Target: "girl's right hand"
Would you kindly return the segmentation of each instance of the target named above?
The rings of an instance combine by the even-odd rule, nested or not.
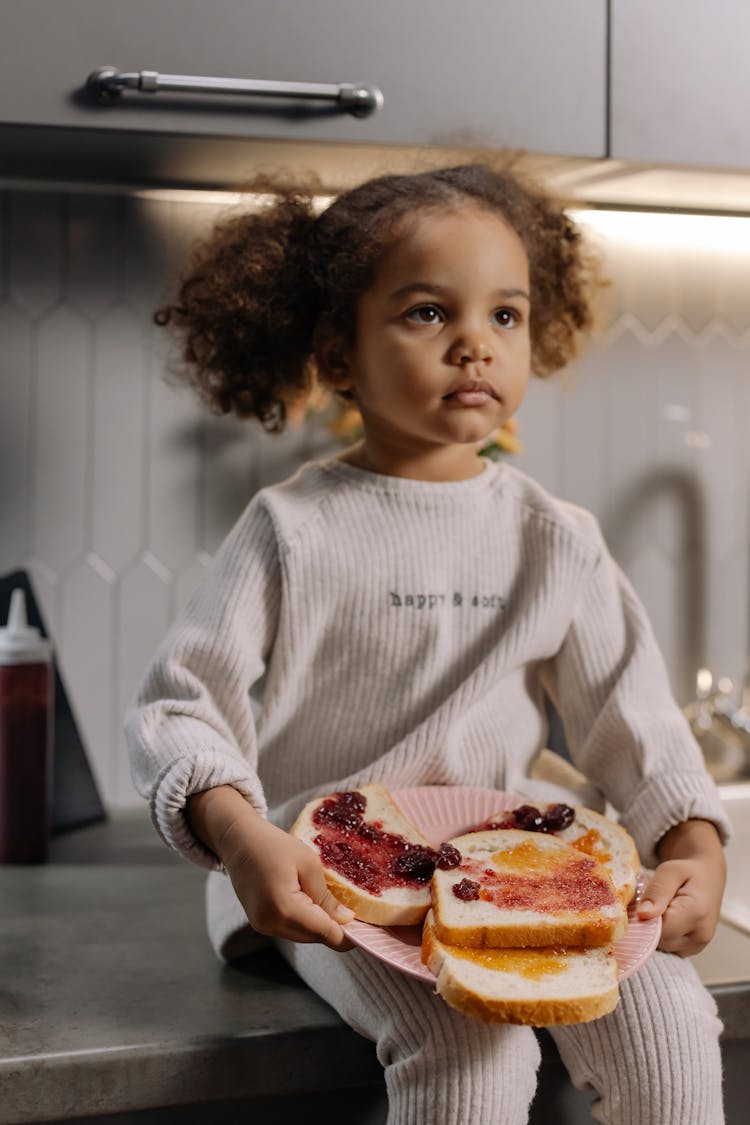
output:
[[[252,926],[259,934],[301,942],[320,942],[337,951],[344,951],[353,947],[341,926],[354,918],[353,912],[338,902],[328,889],[319,857],[308,846],[261,817],[236,790],[229,786],[221,786],[190,797],[186,811],[192,829],[221,860]]]

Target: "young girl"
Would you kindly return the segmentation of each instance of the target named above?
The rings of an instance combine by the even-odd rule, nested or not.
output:
[[[209,870],[209,934],[220,956],[241,952],[252,932],[273,937],[295,970],[358,1031],[374,1040],[387,1077],[390,1125],[516,1125],[527,1120],[540,1055],[530,1027],[485,1024],[454,1012],[427,986],[350,947],[344,926],[351,916],[328,892],[317,855],[285,832],[310,797],[375,781],[391,787],[464,784],[545,796],[528,775],[546,742],[545,697],[551,698],[563,721],[573,759],[594,792],[612,802],[653,873],[639,910],[663,918],[660,952],[623,985],[616,1012],[592,1023],[550,1029],[575,1084],[595,1090],[597,1120],[632,1125],[716,1125],[723,1120],[717,1010],[688,959],[714,934],[724,880],[723,840],[728,828],[717,794],[671,693],[644,611],[610,556],[592,516],[551,496],[518,470],[477,456],[481,443],[519,408],[531,370],[544,376],[567,363],[590,328],[595,277],[574,225],[558,206],[509,171],[471,165],[370,181],[340,197],[318,217],[304,189],[260,184],[274,199],[263,211],[228,219],[198,251],[176,301],[157,315],[181,333],[190,378],[213,407],[282,427],[285,408],[316,380],[352,398],[362,415],[364,440],[338,458],[305,465],[289,480],[255,496],[213,560],[208,575],[168,634],[145,677],[127,724],[134,780],[166,842]]]

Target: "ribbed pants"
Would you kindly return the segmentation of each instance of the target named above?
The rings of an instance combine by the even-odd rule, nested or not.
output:
[[[384,1071],[389,1103],[388,1125],[525,1125],[535,1090],[541,1048],[532,1029],[511,1025],[488,1025],[454,1011],[428,985],[395,971],[358,949],[339,955],[322,946],[282,942],[279,949],[298,974],[359,1033],[375,1042]],[[612,1125],[722,1125],[723,1117],[719,1035],[721,1028],[714,1001],[701,983],[690,961],[657,952],[639,972],[621,984],[620,1001],[614,1013],[589,1023],[549,1029],[575,1086],[595,1092],[593,1119]]]

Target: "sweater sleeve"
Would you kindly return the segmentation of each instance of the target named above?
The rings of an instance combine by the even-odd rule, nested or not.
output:
[[[690,818],[713,821],[724,843],[732,830],[698,746],[671,692],[667,672],[643,606],[601,541],[599,553],[577,601],[568,633],[551,669],[548,688],[560,713],[573,761],[601,791],[620,814],[620,820],[633,837],[644,865],[652,867],[659,863],[654,849],[669,828]]]
[[[190,860],[210,869],[219,869],[218,860],[191,831],[184,810],[189,795],[223,784],[235,786],[262,815],[267,807],[257,773],[257,740],[249,689],[262,677],[275,633],[280,597],[279,551],[271,519],[260,503],[253,502],[217,552],[201,585],[171,627],[146,672],[124,724],[135,790],[148,800],[155,827],[166,843]]]

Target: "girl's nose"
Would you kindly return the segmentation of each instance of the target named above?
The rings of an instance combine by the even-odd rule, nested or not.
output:
[[[472,363],[488,363],[491,359],[491,350],[481,338],[474,339],[458,339],[451,347],[449,351],[450,362],[458,366],[462,366]]]

